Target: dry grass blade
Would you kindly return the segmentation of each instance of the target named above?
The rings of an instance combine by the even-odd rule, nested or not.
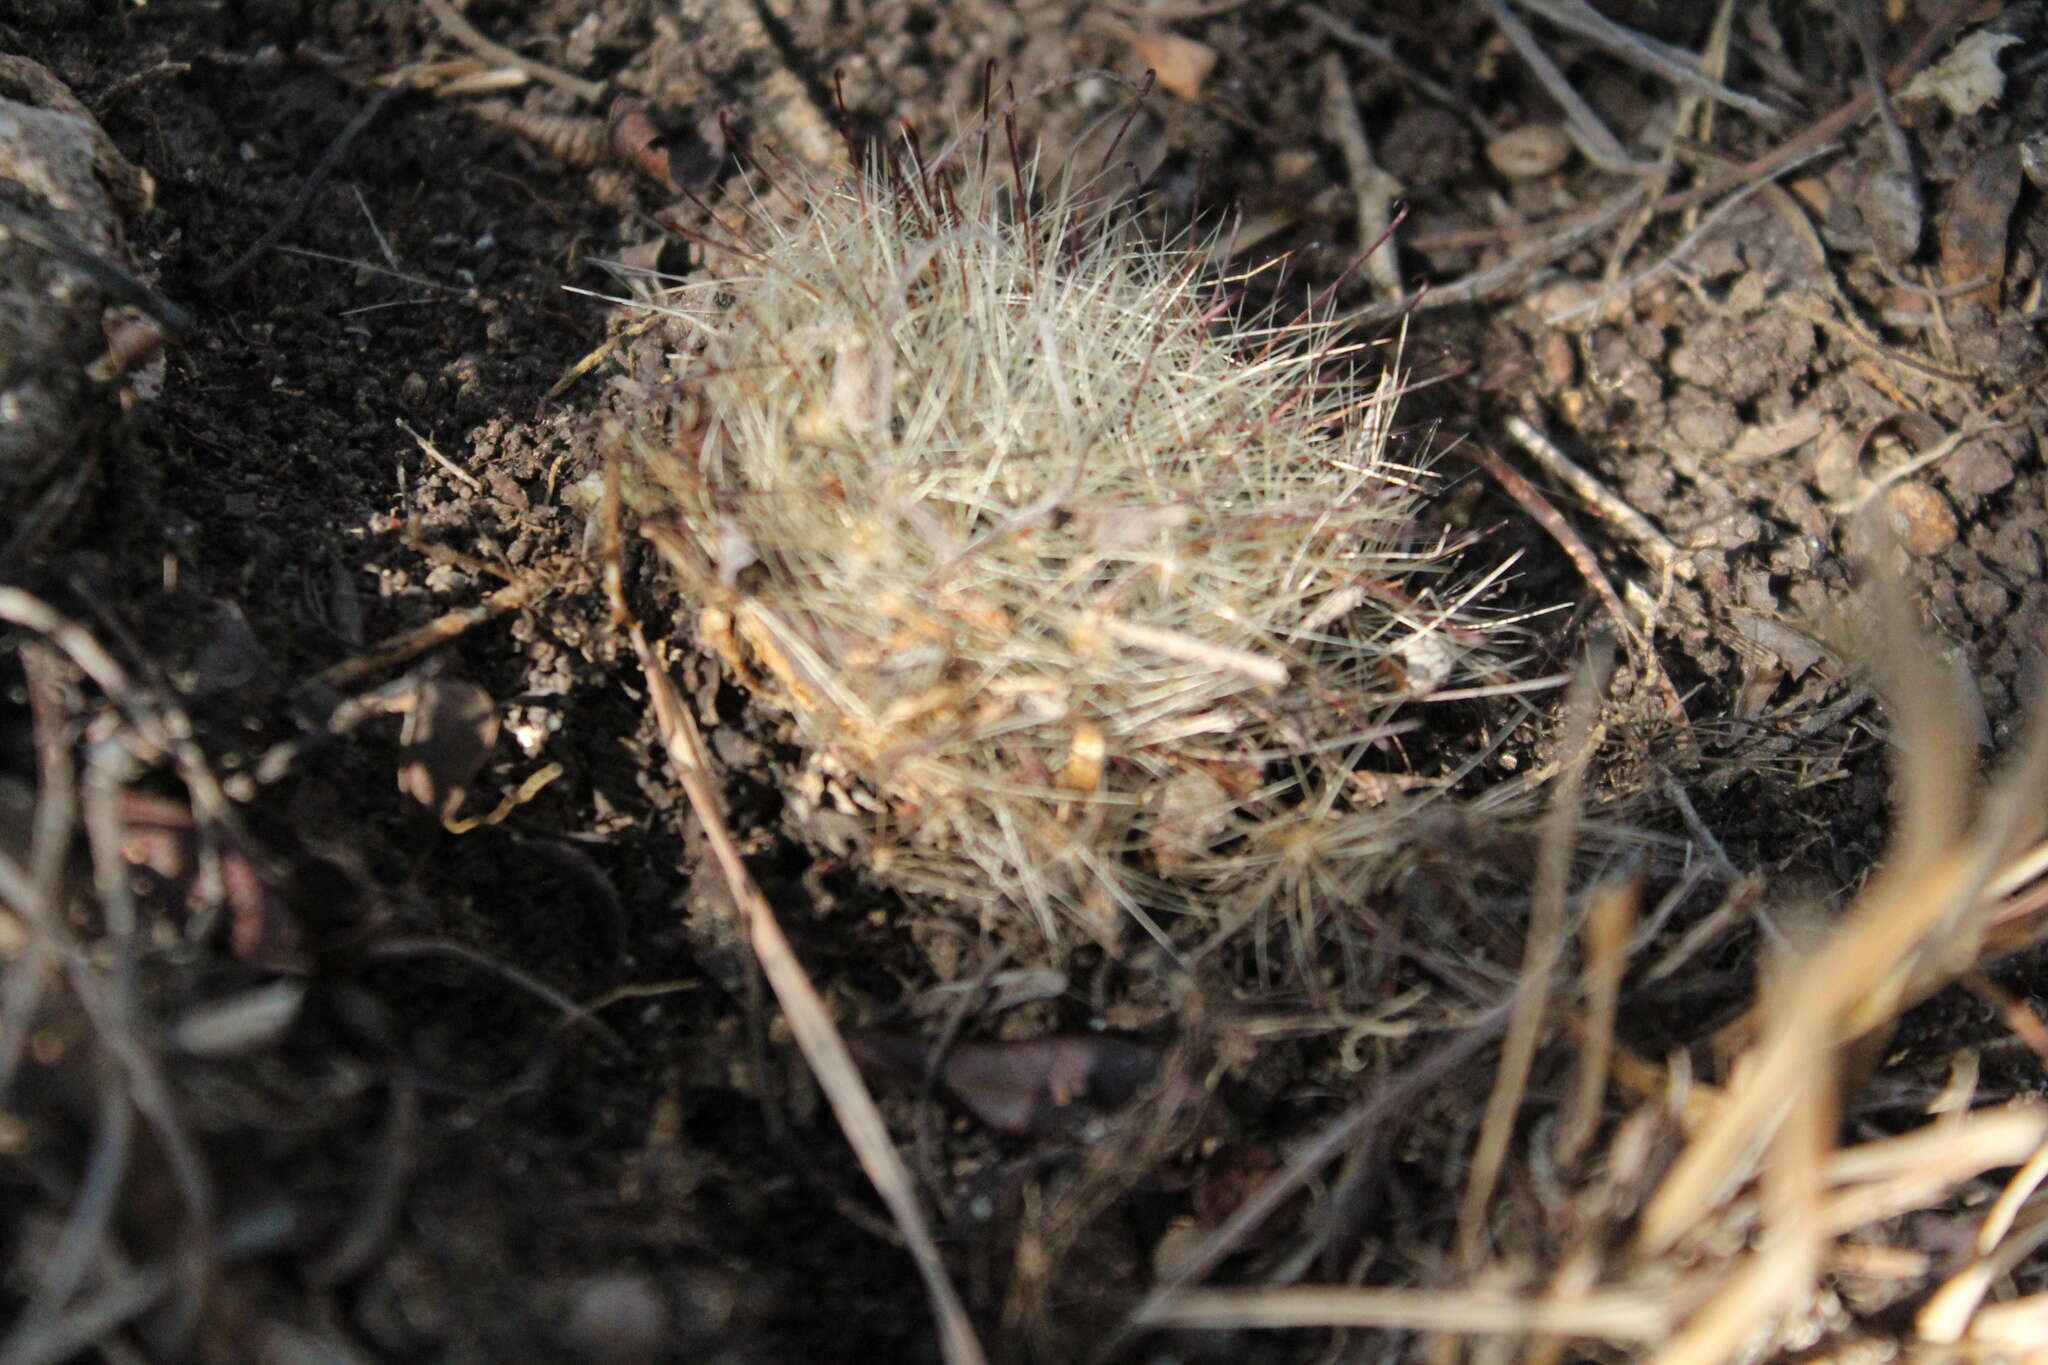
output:
[[[1607,648],[1584,663],[1566,704],[1564,724],[1566,756],[1543,833],[1531,901],[1530,924],[1512,1015],[1494,1085],[1485,1114],[1461,1212],[1459,1230],[1460,1260],[1470,1268],[1485,1250],[1485,1222],[1542,1033],[1554,977],[1569,935],[1566,901],[1587,765],[1597,745],[1599,710],[1611,654]]]
[[[1356,1103],[1295,1151],[1284,1168],[1263,1183],[1199,1245],[1192,1248],[1131,1313],[1122,1329],[1112,1335],[1092,1359],[1106,1361],[1136,1332],[1165,1322],[1175,1306],[1194,1292],[1185,1287],[1217,1266],[1326,1165],[1355,1146],[1374,1126],[1392,1123],[1413,1109],[1422,1097],[1488,1045],[1507,1027],[1511,1004],[1499,1004],[1402,1073]]]
[[[1671,977],[1702,951],[1749,918],[1756,910],[1763,888],[1762,880],[1753,874],[1738,879],[1726,892],[1717,906],[1684,934],[1650,966],[1642,978],[1645,985],[1653,984]]]
[[[2022,1207],[2028,1204],[2048,1173],[2048,1143],[2038,1146],[2012,1178],[1993,1205],[1980,1229],[1976,1245],[1979,1254],[1987,1254],[1997,1247],[2011,1229]]]
[[[1967,825],[1973,745],[1962,727],[1957,677],[1936,665],[1937,652],[1922,638],[1899,588],[1880,588],[1887,688],[1900,758],[1900,806],[1893,858],[1875,874],[1832,935],[1800,973],[1804,983],[1765,1023],[1763,1035],[1724,1105],[1679,1160],[1644,1211],[1638,1244],[1649,1253],[1665,1251],[1739,1183],[1789,1113],[1813,1038],[1835,1048],[1883,1026],[1899,1012],[1975,965],[1992,915],[1983,893],[1993,874],[2034,837],[2044,817],[2037,795],[2048,772],[2048,723],[2037,722],[2022,757],[2003,775],[1973,829]]]
[[[1631,934],[1636,921],[1643,882],[1639,874],[1622,882],[1604,885],[1592,892],[1583,930],[1585,965],[1583,972],[1586,1005],[1585,1024],[1572,1100],[1558,1134],[1557,1151],[1560,1165],[1572,1165],[1587,1148],[1598,1125],[1615,1050],[1614,1027]]]
[[[1,1359],[8,1365],[51,1365],[70,1360],[116,1333],[126,1324],[142,1316],[164,1298],[175,1283],[173,1276],[160,1266],[124,1273],[83,1299],[65,1317],[33,1335],[7,1341]]]
[[[627,627],[649,689],[653,713],[668,759],[714,852],[734,900],[747,919],[748,937],[797,1041],[848,1140],[891,1213],[922,1274],[939,1326],[947,1365],[982,1365],[986,1358],[924,1218],[910,1172],[892,1143],[882,1118],[823,1001],[808,978],[766,900],[746,868],[726,826],[721,803],[711,783],[708,754],[701,734],[636,621]]]
[[[0,830],[0,902],[21,919],[26,943],[0,980],[0,1097],[8,1096],[29,1041],[30,1026],[50,985],[50,966],[72,943],[69,927],[57,908],[76,816],[77,796],[76,764],[61,723],[64,708],[58,654],[43,642],[23,642],[20,657],[34,723],[37,779],[27,820],[21,821],[20,803],[30,799],[26,789],[0,785],[0,802],[5,804],[8,826]],[[26,868],[17,865],[11,855],[23,852],[21,832],[26,827]]]
[[[1748,1175],[1750,1163],[1788,1111],[1805,1052],[1802,1038],[1833,1030],[1828,1004],[1819,990],[1799,995],[1770,1022],[1770,1031],[1751,1070],[1735,1087],[1689,1146],[1646,1207],[1637,1240],[1647,1254],[1666,1252],[1690,1229],[1699,1224]]]
[[[1763,1215],[1767,1231],[1763,1247],[1745,1258],[1708,1303],[1688,1319],[1682,1331],[1653,1357],[1653,1365],[1712,1365],[1730,1358],[1787,1313],[1799,1311],[1811,1302],[1829,1235],[1822,1209],[1825,1163],[1838,1120],[1832,1062],[1821,1037],[1803,1033],[1792,1040],[1799,1051],[1791,1061],[1793,1096],[1788,1114],[1774,1136],[1762,1178]],[[1788,992],[1800,988],[1799,972],[1781,968],[1767,1004],[1777,1014]]]
[[[481,603],[449,611],[419,627],[403,631],[362,654],[332,666],[318,675],[320,681],[338,689],[346,689],[451,641],[461,634],[502,614],[523,608],[540,599],[549,589],[539,576],[532,576],[491,592]]]
[[[494,64],[515,69],[529,77],[552,85],[586,104],[598,104],[603,98],[606,88],[600,83],[581,78],[525,56],[488,38],[480,32],[447,0],[422,0],[423,5],[444,30],[472,52]]]
[[[1565,114],[1583,153],[1603,168],[1623,173],[1635,173],[1641,170],[1588,102],[1580,95],[1527,28],[1501,0],[1481,0],[1490,17]]]
[[[1644,186],[1634,186],[1605,201],[1540,224],[1459,236],[1463,245],[1540,233],[1540,239],[1508,260],[1426,290],[1361,311],[1361,320],[1370,321],[1488,298],[1627,218],[1640,207],[1654,214],[1679,212],[1778,174],[1836,140],[1871,114],[1875,101],[1868,88],[1765,153],[1723,173],[1705,176],[1697,184],[1644,200]],[[1980,0],[1953,0],[1931,20],[1887,75],[1887,84],[1896,90],[1920,70],[1976,9]],[[1436,237],[1437,245],[1449,244],[1444,236]]]
[[[1942,1343],[1957,1342],[1967,1335],[1987,1294],[2044,1244],[2048,1244],[2048,1208],[2035,1207],[2014,1227],[2002,1243],[1977,1257],[1944,1283],[1927,1301],[1916,1316],[1916,1329],[1923,1340]]]
[[[1894,1138],[1879,1140],[1835,1153],[1827,1163],[1827,1183],[1833,1188],[1821,1215],[1830,1234],[1837,1234],[1918,1209],[1944,1198],[1957,1185],[1986,1171],[2024,1162],[2048,1136],[2048,1107],[2032,1104],[1971,1115]]]
[[[1337,52],[1326,52],[1320,65],[1329,124],[1345,158],[1351,179],[1360,249],[1369,252],[1365,267],[1383,297],[1398,298],[1406,292],[1397,257],[1389,240],[1396,223],[1396,206],[1404,186],[1375,160],[1348,73]]]
[[[1672,1328],[1673,1308],[1668,1296],[1620,1291],[1591,1291],[1572,1297],[1533,1298],[1494,1291],[1447,1289],[1395,1289],[1307,1286],[1193,1290],[1139,1310],[1145,1326],[1217,1329],[1246,1328],[1367,1327],[1443,1333],[1515,1336],[1537,1334],[1652,1343],[1664,1338]]]
[[[1864,1185],[1893,1180],[1912,1172],[1950,1180],[1960,1179],[1973,1170],[2019,1164],[2048,1136],[2048,1105],[2033,1103],[1969,1115],[1935,1128],[1924,1129],[1843,1149],[1829,1160],[1826,1176],[1831,1185]]]
[[[460,962],[489,974],[517,991],[533,996],[557,1011],[564,1023],[579,1023],[620,1051],[627,1049],[624,1040],[610,1027],[587,1012],[580,1011],[574,1001],[554,987],[521,968],[460,942],[440,938],[392,936],[380,939],[366,947],[366,956],[373,960],[400,960],[428,957],[438,957]]]
[[[1786,1303],[1782,1282],[1789,1272],[1803,1279],[1805,1248],[1787,1238],[1765,1248],[1748,1260],[1718,1288],[1710,1300],[1695,1313],[1685,1329],[1650,1358],[1650,1365],[1717,1365],[1734,1357]]]
[[[134,1115],[118,1071],[109,1067],[99,1078],[96,1119],[85,1165],[60,1235],[34,1268],[34,1294],[17,1324],[0,1342],[0,1361],[9,1362],[40,1354],[36,1344],[61,1328],[94,1263],[104,1252],[133,1149]]]
[[[1969,1337],[1971,1341],[1996,1346],[2038,1348],[2044,1337],[2048,1337],[2048,1294],[2035,1294],[2015,1300],[1986,1306],[1979,1311],[1972,1323]]]
[[[1606,488],[1601,482],[1567,456],[1551,439],[1521,416],[1512,414],[1505,422],[1506,431],[1524,451],[1562,481],[1628,537],[1654,567],[1661,571],[1686,572],[1683,553],[1648,517]]]

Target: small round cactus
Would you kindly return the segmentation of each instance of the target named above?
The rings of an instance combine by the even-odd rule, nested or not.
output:
[[[1111,195],[987,163],[985,139],[958,164],[900,149],[836,184],[770,185],[741,225],[711,243],[707,278],[670,290],[661,305],[689,324],[677,372],[686,399],[630,432],[631,472],[643,523],[698,608],[703,635],[741,682],[793,717],[813,762],[807,795],[856,812],[864,861],[876,879],[971,907],[989,927],[1032,926],[1049,938],[1122,944],[1138,926],[1179,955],[1361,885],[1395,836],[1398,779],[1376,770],[1406,704],[1462,679],[1477,637],[1444,540],[1418,528],[1426,474],[1389,458],[1396,372],[1327,312],[1245,318],[1241,276],[1215,278],[1208,244],[1150,245]]]

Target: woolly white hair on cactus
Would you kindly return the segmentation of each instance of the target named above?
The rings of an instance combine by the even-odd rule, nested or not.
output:
[[[1414,515],[1427,476],[1387,455],[1397,374],[1328,313],[1244,320],[1236,296],[1249,276],[1211,278],[1208,244],[1148,245],[1112,196],[1069,181],[1037,185],[1031,167],[990,167],[984,137],[959,164],[897,148],[838,184],[797,184],[784,168],[708,252],[709,277],[675,289],[658,305],[688,320],[691,339],[677,363],[688,402],[650,418],[628,441],[642,522],[699,606],[703,633],[740,681],[795,718],[816,779],[858,814],[873,876],[974,908],[986,926],[1121,944],[1134,923],[1176,951],[1357,883],[1382,854],[1395,817],[1366,761],[1403,721],[1401,705],[1462,680],[1476,643],[1468,596],[1442,587],[1451,547],[1419,536]]]

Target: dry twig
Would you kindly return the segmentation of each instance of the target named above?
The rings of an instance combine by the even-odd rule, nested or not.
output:
[[[1634,1291],[1590,1292],[1568,1298],[1534,1298],[1488,1290],[1358,1288],[1327,1286],[1270,1287],[1194,1290],[1139,1310],[1143,1326],[1214,1329],[1337,1326],[1419,1331],[1450,1335],[1471,1334],[1513,1336],[1543,1334],[1645,1343],[1660,1341],[1670,1331],[1675,1307],[1669,1296]]]
[[[1099,1365],[1114,1357],[1133,1336],[1163,1322],[1191,1285],[1245,1243],[1245,1239],[1325,1166],[1369,1136],[1382,1137],[1380,1129],[1412,1111],[1420,1099],[1495,1040],[1508,1025],[1511,1001],[1490,1009],[1398,1075],[1389,1078],[1298,1147],[1283,1168],[1267,1180],[1152,1288],[1092,1359]]]
[[[1421,249],[1475,245],[1530,236],[1535,243],[1506,262],[1479,270],[1457,280],[1363,310],[1361,319],[1371,321],[1490,297],[1549,262],[1558,259],[1609,226],[1624,220],[1643,199],[1643,187],[1632,187],[1608,201],[1540,223],[1420,237],[1412,244]],[[1684,190],[1673,191],[1648,201],[1652,214],[1678,212],[1779,174],[1792,165],[1805,161],[1866,118],[1874,106],[1874,95],[1867,89],[1769,151]],[[1895,90],[1912,78],[1967,19],[1977,0],[1954,0],[1926,27],[1911,48],[1887,73],[1887,85]]]
[[[1394,244],[1390,238],[1394,221],[1394,205],[1402,190],[1400,182],[1376,163],[1343,60],[1334,52],[1326,53],[1321,64],[1326,110],[1332,131],[1344,155],[1350,177],[1361,250],[1370,251],[1365,266],[1383,298],[1399,298],[1405,291]]]
[[[488,38],[479,31],[447,0],[422,0],[423,5],[446,32],[476,55],[491,63],[516,69],[528,77],[552,85],[586,104],[599,104],[606,93],[602,84],[569,74],[545,63],[524,56]]]
[[[1496,482],[1552,536],[1599,598],[1629,648],[1631,661],[1644,680],[1661,692],[1667,718],[1682,725],[1686,719],[1682,701],[1649,642],[1636,627],[1591,550],[1550,501],[1492,450],[1469,444],[1458,449],[1486,469]]]
[[[1685,573],[1683,553],[1650,519],[1614,493],[1589,472],[1568,457],[1554,442],[1521,416],[1510,415],[1504,427],[1524,452],[1572,489],[1632,542],[1657,570]]]
[[[1531,32],[1508,7],[1504,0],[1481,0],[1488,14],[1564,113],[1581,151],[1601,168],[1627,174],[1641,174],[1652,169],[1632,159],[1609,128],[1552,61]]]
[[[723,804],[713,786],[708,749],[694,719],[624,599],[619,561],[620,519],[617,462],[608,463],[604,511],[608,542],[606,579],[615,619],[624,626],[640,663],[652,711],[668,762],[720,867],[757,959],[783,1010],[791,1031],[849,1142],[888,1209],[923,1278],[940,1330],[940,1340],[948,1365],[983,1365],[986,1358],[925,1219],[912,1175],[891,1140],[884,1121],[823,1000],[810,981],[767,900],[743,862],[724,818]]]
[[[317,675],[318,681],[332,687],[345,690],[381,672],[449,642],[480,624],[541,599],[550,589],[550,584],[536,573],[493,592],[480,603],[447,612],[421,626],[394,635],[368,651],[334,665]]]
[[[1702,71],[1695,55],[1646,36],[1608,19],[1585,0],[1515,0],[1522,8],[1540,14],[1564,29],[1591,40],[1637,68],[1656,75],[1689,92],[1766,121],[1782,119],[1782,112],[1763,100],[1735,91]]]

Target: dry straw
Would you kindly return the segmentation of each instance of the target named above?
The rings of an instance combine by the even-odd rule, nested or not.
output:
[[[745,218],[708,238],[708,277],[665,290],[658,305],[685,323],[690,340],[676,361],[685,403],[653,411],[630,433],[632,501],[700,612],[702,634],[743,682],[794,717],[814,758],[810,791],[860,814],[869,865],[884,881],[977,906],[999,931],[1025,915],[1046,937],[1119,942],[1134,921],[1176,952],[1287,916],[1302,966],[1313,954],[1318,907],[1357,891],[1382,863],[1396,824],[1402,706],[1469,682],[1475,586],[1445,587],[1452,547],[1416,520],[1426,478],[1388,453],[1398,375],[1325,307],[1284,318],[1243,304],[1252,273],[1216,279],[1206,243],[1164,247],[1144,241],[1115,197],[1069,179],[1041,185],[1020,158],[993,165],[983,136],[958,160],[900,149],[831,184],[784,166],[761,178]]]
[[[1889,853],[1854,897],[1805,947],[1768,962],[1754,1007],[1716,1032],[1712,1047],[1673,1051],[1664,1063],[1636,1054],[1617,1028],[1617,996],[1639,884],[1598,885],[1583,897],[1584,992],[1555,989],[1555,911],[1536,905],[1527,967],[1517,994],[1332,1119],[1132,1312],[1127,1330],[1347,1327],[1426,1333],[1417,1359],[1644,1360],[1653,1365],[1727,1365],[1774,1360],[2038,1360],[2048,1313],[2038,1254],[2048,1239],[2048,1102],[1977,1095],[1973,1053],[1919,1124],[1898,1132],[1895,1099],[1873,1111],[1864,1094],[1903,1012],[1959,981],[1999,999],[1983,971],[1994,959],[2043,939],[2048,725],[2037,718],[2022,749],[1989,786],[1979,783],[1961,672],[1943,668],[1898,585],[1881,580],[1873,596],[1883,651],[1871,661],[1888,708],[1901,797]],[[1433,1278],[1424,1285],[1194,1285],[1337,1154],[1418,1104],[1414,1095],[1505,1034],[1494,1094],[1524,1093],[1530,1050],[1513,1043],[1538,990],[1577,1036],[1580,1082],[1557,1125],[1522,1124],[1512,1143],[1479,1141],[1457,1248],[1464,1275],[1446,1283],[1451,1253],[1408,1252]],[[1549,825],[1543,861],[1560,862],[1570,822]],[[2030,1006],[2008,999],[2007,1017],[2039,1036]],[[1560,810],[1576,800],[1565,781],[1554,793]],[[1967,1247],[1954,1242],[1954,1227],[1975,1227]]]

